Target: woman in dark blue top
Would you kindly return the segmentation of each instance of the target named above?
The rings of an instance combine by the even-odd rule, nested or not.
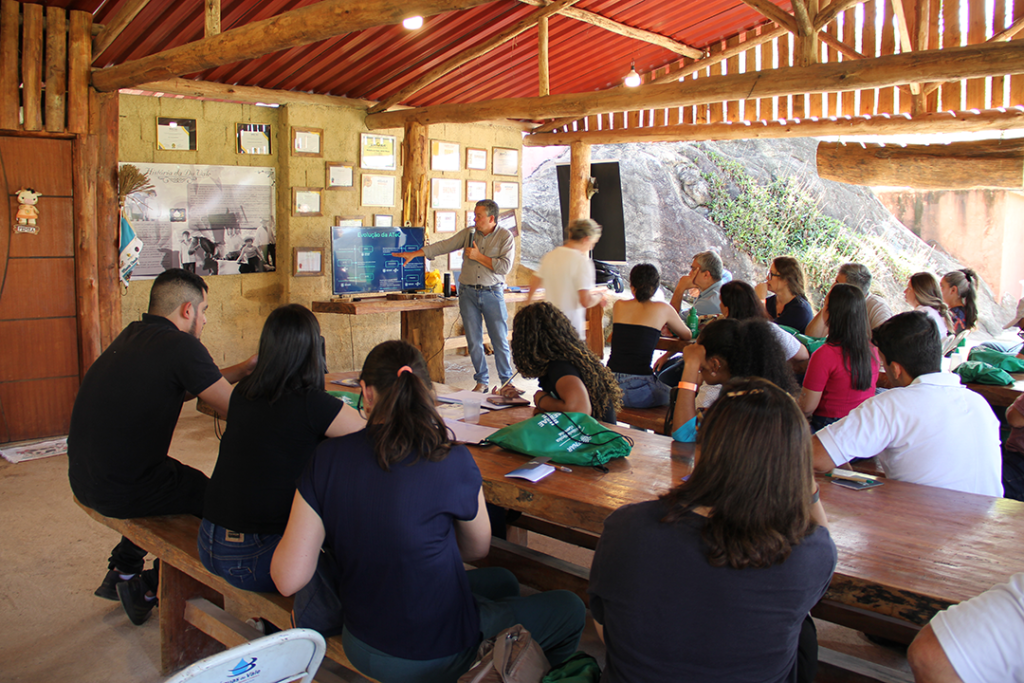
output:
[[[313,628],[326,635],[341,633],[346,654],[359,671],[384,683],[430,683],[455,680],[472,665],[480,641],[518,623],[524,624],[555,666],[574,652],[585,621],[585,608],[577,596],[562,590],[520,598],[516,578],[502,567],[465,571],[462,562],[480,559],[488,553],[491,535],[479,471],[467,448],[451,443],[446,426],[434,407],[432,386],[422,354],[406,342],[390,341],[376,346],[367,357],[359,379],[368,416],[367,429],[320,445],[300,479],[288,525],[273,560],[271,572],[278,589],[285,595],[296,593],[295,625]]]
[[[770,318],[778,325],[784,325],[795,329],[802,334],[814,316],[814,312],[807,299],[805,275],[798,261],[792,257],[784,256],[773,259],[767,278],[767,290],[775,295],[766,298],[765,306]]]

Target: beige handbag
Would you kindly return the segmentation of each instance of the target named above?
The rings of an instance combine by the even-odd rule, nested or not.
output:
[[[501,632],[497,636],[482,643],[478,652],[478,663],[466,673],[458,679],[458,683],[539,683],[551,667],[542,650],[523,626],[518,624]]]

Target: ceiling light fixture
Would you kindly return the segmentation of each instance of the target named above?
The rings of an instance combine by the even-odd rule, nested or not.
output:
[[[416,30],[422,27],[423,23],[423,16],[412,16],[404,19],[402,23],[405,28],[411,30]]]
[[[627,87],[634,88],[641,85],[642,80],[640,75],[635,71],[635,63],[631,59],[631,68],[624,79],[624,83]]]

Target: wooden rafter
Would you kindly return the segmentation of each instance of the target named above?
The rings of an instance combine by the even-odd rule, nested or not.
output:
[[[424,74],[419,78],[382,100],[369,110],[371,114],[384,111],[447,74],[463,65],[480,57],[535,26],[542,20],[575,3],[580,0],[557,0],[550,5],[535,10],[518,22],[484,42],[460,53]]]
[[[449,104],[369,115],[364,121],[369,129],[394,128],[404,126],[407,121],[415,120],[426,125],[440,123],[466,123],[497,118],[540,119],[572,116],[577,118],[594,114],[780,96],[792,94],[842,92],[867,88],[890,87],[916,80],[947,80],[1024,73],[1024,44],[1016,41],[997,45],[975,45],[886,56],[880,58],[705,78],[678,83],[644,87],[626,92],[621,90],[555,95],[544,98],[512,98],[473,103]]]
[[[814,59],[808,63],[816,62],[816,47],[813,40],[805,40],[806,36],[815,35],[816,39],[821,41],[852,59],[864,59],[864,55],[856,51],[854,47],[848,45],[822,29],[824,25],[819,23],[816,16],[812,16],[804,3],[799,0],[794,0],[793,6],[795,10],[799,9],[803,17],[794,16],[786,12],[768,0],[741,0],[746,4],[799,38],[804,43],[805,61],[814,55]]]
[[[268,19],[249,23],[214,36],[125,63],[93,71],[93,86],[99,91],[111,91],[155,80],[161,80],[258,57],[282,50],[313,43],[332,37],[377,26],[400,23],[402,18],[414,13],[425,17],[445,12],[466,9],[484,4],[492,0],[323,0],[317,3],[286,12]]]
[[[92,49],[93,61],[97,58],[109,47],[131,22],[139,12],[149,4],[150,0],[130,0],[105,24],[100,32],[94,37]]]
[[[248,86],[243,86],[204,81],[197,81],[179,78],[140,84],[134,89],[148,92],[176,94],[246,103],[287,104],[314,104],[351,107],[365,110],[371,105],[367,101],[335,96],[292,91],[287,91]]]
[[[995,35],[987,40],[984,44],[990,44],[1009,41],[1018,33],[1024,30],[1024,16],[1013,22],[1013,25],[1000,33]],[[945,81],[940,83],[930,83],[923,91],[922,95],[927,96],[944,85]]]
[[[548,18],[544,17],[538,23],[538,94],[542,97],[550,94],[549,57],[549,43]]]
[[[208,37],[221,33],[221,0],[205,0],[205,36]]]
[[[794,17],[777,6],[769,0],[742,0],[742,2],[777,24],[785,28],[790,32],[796,34],[797,32],[797,24]]]
[[[904,3],[904,0],[891,0],[891,2],[896,20],[900,43],[902,52],[910,52],[914,50],[914,45],[912,40],[910,28]],[[923,90],[920,82],[913,82],[909,84],[910,91],[912,96],[919,96]]]
[[[820,30],[837,18],[842,13],[851,8],[863,3],[866,0],[835,0],[819,12],[814,20],[815,29]]]
[[[841,117],[837,118],[706,124],[688,124],[615,130],[551,133],[534,133],[524,137],[523,146],[566,146],[578,141],[594,145],[639,142],[706,141],[741,139],[767,139],[847,135],[891,135],[1008,130],[1024,127],[1024,108],[1017,107],[1006,110],[986,110],[979,112],[934,112],[912,117],[907,115]]]
[[[559,12],[561,15],[596,26],[613,33],[658,46],[684,56],[696,59],[703,56],[705,52],[657,33],[629,26],[607,18],[599,14],[573,7],[569,7]],[[522,3],[537,6],[547,6],[547,0],[518,0]]]

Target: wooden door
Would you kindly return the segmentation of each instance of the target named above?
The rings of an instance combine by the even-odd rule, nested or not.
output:
[[[0,443],[66,434],[79,381],[79,358],[76,318],[72,160],[72,140],[0,136],[0,190],[8,199],[9,210],[0,212]],[[39,231],[36,235],[14,232],[18,203],[16,192],[29,187],[43,194],[37,205]]]

